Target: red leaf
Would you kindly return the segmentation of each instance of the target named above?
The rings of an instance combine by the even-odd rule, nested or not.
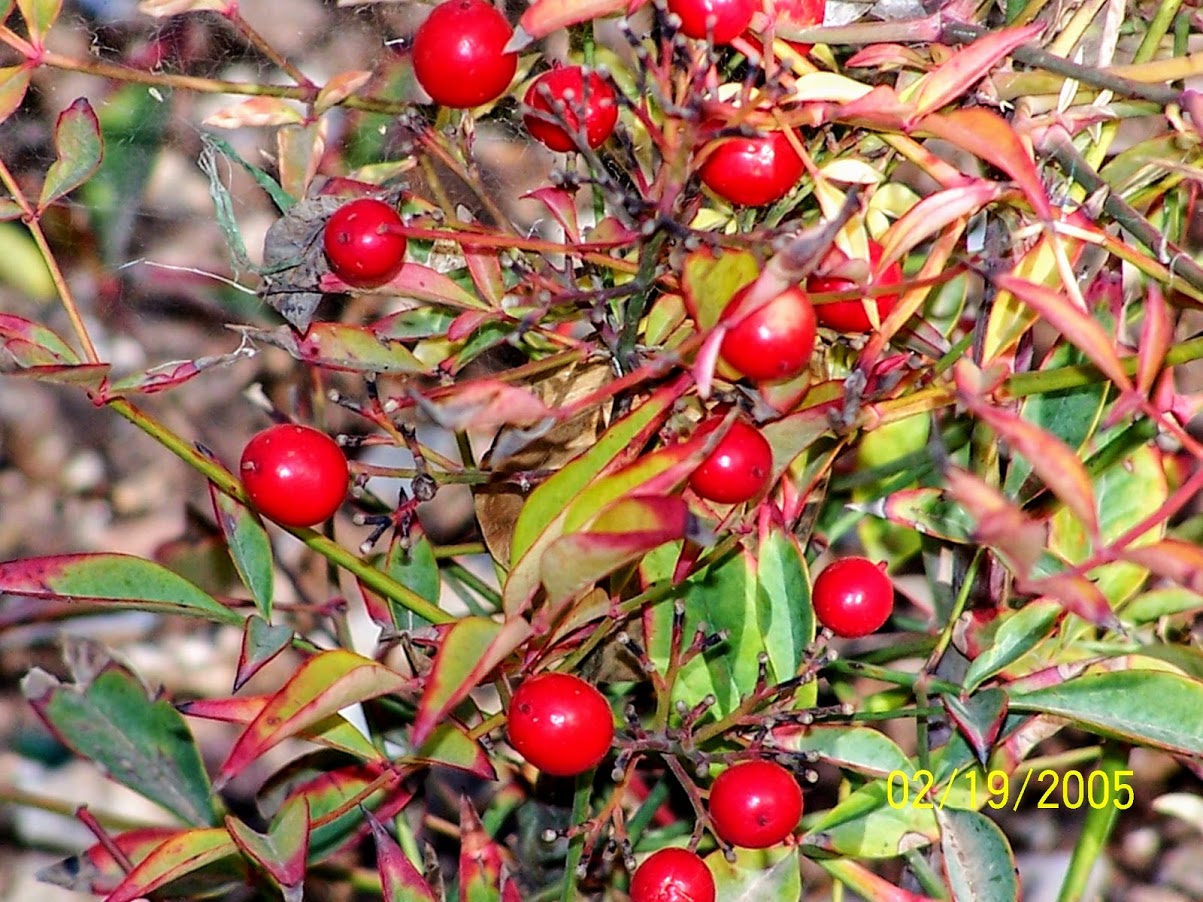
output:
[[[461,847],[459,861],[459,899],[464,902],[488,896],[500,888],[503,865],[502,851],[490,838],[472,805],[471,801],[466,797],[461,797],[460,810],[460,835]]]
[[[407,262],[390,282],[374,290],[461,309],[489,309],[485,303],[444,274],[421,264]],[[327,274],[321,279],[320,287],[323,292],[346,292],[354,290],[332,274]]]
[[[423,876],[413,865],[398,844],[372,814],[368,813],[367,818],[371,828],[377,849],[377,866],[381,881],[381,891],[384,902],[436,902],[435,894]]]
[[[463,252],[468,269],[479,294],[490,305],[500,307],[505,291],[498,249],[464,247]]]
[[[131,871],[116,889],[106,898],[104,902],[131,902],[221,859],[238,855],[238,848],[225,828],[207,828],[184,831],[162,843]]]
[[[502,661],[523,643],[531,633],[531,624],[520,618],[514,618],[500,624],[485,617],[463,617],[448,629],[441,642],[420,701],[413,725],[412,743],[419,747],[432,733],[437,725]]]
[[[580,229],[578,220],[576,194],[563,189],[549,186],[541,188],[523,195],[523,199],[531,198],[541,201],[552,216],[564,230],[568,241],[575,244],[580,242]]]
[[[923,76],[907,93],[914,103],[919,117],[936,111],[960,97],[1016,48],[1035,39],[1045,28],[1044,22],[1036,22],[1023,27],[1002,29],[988,33],[954,54],[949,60],[933,71]]]
[[[1178,539],[1168,538],[1155,543],[1128,548],[1121,553],[1123,559],[1140,565],[1157,574],[1197,593],[1203,593],[1203,549],[1193,543]]]
[[[1137,390],[1141,393],[1147,395],[1163,365],[1166,354],[1173,340],[1173,328],[1169,318],[1168,309],[1162,292],[1158,283],[1150,281],[1147,292],[1140,344],[1137,350],[1138,364],[1136,379]]]
[[[377,662],[345,650],[333,650],[316,655],[305,662],[280,690],[275,694],[239,737],[219,772],[217,783],[223,785],[275,745],[332,716],[349,705],[387,694],[412,690],[415,683]]]
[[[1107,599],[1096,585],[1084,577],[1071,574],[1058,574],[1032,582],[1023,582],[1022,587],[1025,592],[1039,594],[1059,603],[1072,613],[1097,626],[1110,629],[1120,628],[1120,624]]]
[[[995,548],[1008,559],[1014,573],[1021,578],[1026,577],[1042,555],[1048,539],[1048,525],[1027,517],[1020,508],[997,489],[970,472],[956,468],[950,468],[945,475],[948,494],[970,513],[978,523],[973,536],[983,544]]]
[[[970,184],[951,188],[931,194],[917,203],[892,225],[883,237],[881,258],[876,271],[881,272],[893,262],[932,236],[958,220],[969,217],[996,200],[1003,194],[1004,188],[999,183],[978,180]]]
[[[67,858],[38,872],[38,880],[80,893],[103,895],[111,893],[126,877],[126,873],[103,844],[97,843],[78,855]],[[127,831],[112,838],[115,846],[131,862],[136,865],[167,840],[186,831],[175,827],[148,827]]]

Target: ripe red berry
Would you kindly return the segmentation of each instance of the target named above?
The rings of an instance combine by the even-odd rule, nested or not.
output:
[[[413,41],[413,64],[417,81],[436,103],[449,108],[470,108],[493,101],[504,93],[513,79],[517,66],[517,54],[503,52],[514,33],[505,17],[486,0],[447,0],[434,9],[415,33]]]
[[[744,376],[758,382],[776,381],[796,377],[806,370],[814,349],[816,333],[816,312],[806,293],[798,287],[792,287],[749,314],[743,315],[738,307],[752,286],[752,282],[738,291],[725,308],[723,318],[737,321],[724,336],[720,350],[721,358]]]
[[[400,216],[391,205],[375,198],[360,198],[351,201],[336,210],[326,223],[323,236],[323,247],[332,272],[344,282],[355,287],[370,288],[388,283],[403,267],[407,243],[405,238],[392,229],[403,225]]]
[[[617,122],[618,108],[615,92],[608,82],[592,71],[586,78],[581,66],[556,67],[537,78],[527,90],[523,102],[533,109],[563,120],[569,130],[530,113],[524,115],[524,123],[529,133],[552,151],[566,152],[577,148],[570,132],[580,132],[583,112],[585,140],[591,149],[600,146],[612,133]],[[554,109],[562,103],[562,112]]]
[[[607,699],[593,686],[572,674],[549,672],[526,679],[514,693],[508,711],[508,735],[510,743],[528,762],[543,772],[557,776],[573,776],[595,767],[609,752],[614,733],[613,718]]]
[[[767,488],[772,474],[772,450],[767,440],[758,429],[741,419],[736,419],[714,449],[693,472],[689,480],[690,487],[701,497],[720,503],[735,504],[747,501],[757,496]],[[702,441],[724,421],[725,413],[711,416],[695,431],[694,441]]]
[[[746,29],[755,13],[761,6],[756,0],[668,0],[668,9],[681,19],[681,31],[690,38],[701,39],[711,38],[713,45],[726,45]]]
[[[819,622],[838,636],[848,638],[855,638],[872,634],[884,624],[892,612],[894,592],[892,584],[882,566],[862,557],[848,557],[836,561],[826,567],[815,580],[812,589],[812,605]]]
[[[866,286],[861,286],[851,279],[835,276],[816,274],[807,279],[807,290],[813,293],[855,290],[862,287],[876,287],[896,285],[902,282],[903,275],[900,263],[896,260],[874,279],[872,275],[881,259],[883,248],[878,242],[869,240],[870,277]],[[815,315],[821,325],[843,332],[862,333],[870,331],[873,327],[861,298],[815,304]],[[885,319],[898,303],[899,294],[882,294],[871,300],[876,304],[879,323]],[[834,249],[826,255],[819,267],[820,274],[825,268],[838,267],[845,259],[841,251]]]
[[[631,880],[629,894],[631,902],[715,902],[716,895],[715,881],[709,869],[698,855],[685,849],[673,847],[667,847],[652,854],[636,870]]]
[[[739,763],[728,768],[712,784],[709,797],[709,811],[715,830],[720,837],[730,844],[747,848],[765,848],[778,844],[794,831],[802,815],[803,799],[801,790],[792,774],[782,766],[770,761],[757,760]]]
[[[248,442],[241,457],[240,472],[243,485],[253,505],[265,516],[285,526],[299,527],[312,526],[324,521],[334,514],[345,497],[349,473],[346,458],[341,448],[329,435],[310,427],[290,424],[278,424],[263,430]]]
[[[794,149],[784,131],[775,131],[761,136],[721,138],[702,163],[700,173],[703,183],[718,195],[732,204],[758,206],[769,204],[783,198],[801,179],[804,169],[802,159]]]
[[[808,26],[824,24],[826,0],[770,0],[768,7],[768,14],[775,19],[778,26],[787,25],[800,28]],[[808,54],[813,45],[790,41],[789,45],[800,55]]]

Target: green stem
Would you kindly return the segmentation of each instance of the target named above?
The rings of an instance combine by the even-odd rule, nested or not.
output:
[[[838,659],[827,664],[824,670],[850,676],[862,677],[913,690],[920,679],[925,679],[927,688],[940,692],[959,696],[962,688],[947,681],[915,673],[905,673],[873,665],[869,665],[856,661]]]
[[[565,876],[560,898],[562,902],[572,902],[576,897],[576,870],[580,862],[585,838],[584,833],[574,837],[571,841],[565,864]],[[589,812],[593,786],[594,770],[590,769],[576,778],[576,788],[574,794],[572,814],[572,824],[577,827],[586,820]]]

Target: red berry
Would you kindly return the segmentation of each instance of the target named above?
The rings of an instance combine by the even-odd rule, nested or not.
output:
[[[349,285],[364,288],[376,287],[390,281],[402,269],[407,244],[406,239],[392,229],[402,226],[402,220],[396,210],[385,202],[372,198],[359,198],[340,207],[329,219],[324,228],[323,245],[331,270],[338,278]]]
[[[592,71],[586,78],[580,66],[555,68],[536,79],[527,90],[523,102],[533,109],[563,120],[569,130],[530,113],[524,115],[524,123],[529,133],[551,150],[565,152],[577,149],[570,131],[578,133],[581,129],[581,114],[583,110],[585,139],[589,147],[597,148],[612,134],[617,121],[618,107],[615,92],[608,82]],[[562,112],[555,109],[557,104],[563,104]]]
[[[883,248],[878,242],[869,240],[870,277],[867,284],[862,286],[847,278],[819,274],[813,275],[807,280],[807,290],[813,293],[856,290],[865,287],[898,285],[903,279],[902,267],[898,261],[893,262],[875,279],[872,275],[881,259]],[[815,305],[815,315],[821,325],[843,332],[854,333],[868,332],[873,328],[863,302],[858,298]],[[898,303],[899,294],[882,294],[871,300],[876,304],[879,323],[885,319]],[[820,272],[840,265],[845,259],[841,252],[834,248],[825,257],[819,268]]]
[[[470,108],[493,101],[505,93],[515,75],[518,59],[516,53],[505,53],[504,49],[514,33],[504,16],[486,0],[447,0],[434,9],[415,33],[413,41],[413,64],[417,81],[436,103],[449,108]]]
[[[703,183],[718,195],[732,204],[759,206],[774,202],[785,196],[801,179],[804,169],[802,159],[794,149],[784,131],[775,131],[761,136],[721,138],[701,165],[700,174]]]
[[[667,847],[652,854],[635,871],[630,884],[629,894],[631,902],[715,902],[716,895],[715,881],[709,869],[697,854],[681,848]]]
[[[614,733],[613,718],[607,699],[593,686],[572,674],[549,672],[526,679],[513,694],[508,713],[508,735],[510,743],[528,762],[543,772],[557,776],[574,776],[595,767],[609,752]]]
[[[824,24],[826,0],[769,0],[768,9],[769,16],[775,18],[778,26],[787,25],[801,28],[807,26]],[[808,54],[813,45],[790,41],[789,45],[800,55]]]
[[[240,467],[242,483],[253,505],[265,516],[285,526],[298,527],[313,526],[326,520],[335,513],[345,497],[349,473],[345,455],[337,443],[328,435],[311,427],[289,424],[278,424],[264,430],[252,438],[243,451]]]
[[[802,815],[803,799],[801,790],[792,774],[782,766],[771,761],[756,760],[736,764],[724,771],[712,784],[709,797],[709,811],[715,830],[720,837],[730,844],[747,848],[765,848],[778,844],[794,831]]]
[[[819,622],[838,636],[852,638],[866,636],[878,630],[886,621],[892,612],[894,592],[892,584],[882,566],[862,557],[848,557],[836,561],[826,567],[815,580],[812,589],[812,605]]]
[[[741,419],[736,419],[708,457],[694,470],[689,480],[690,487],[701,497],[720,503],[737,504],[753,499],[768,487],[772,473],[772,450],[767,440],[758,429]],[[702,423],[695,433],[694,441],[702,441],[725,420],[725,414],[716,414]]]
[[[743,32],[760,6],[758,0],[668,0],[668,9],[681,19],[681,31],[690,38],[701,39],[711,38],[713,45],[726,45]]]
[[[797,287],[792,287],[749,314],[741,315],[740,303],[752,287],[753,282],[738,291],[725,308],[723,318],[737,321],[726,333],[719,352],[723,360],[743,375],[757,382],[777,381],[796,377],[806,370],[814,349],[816,333],[816,312],[806,293]]]

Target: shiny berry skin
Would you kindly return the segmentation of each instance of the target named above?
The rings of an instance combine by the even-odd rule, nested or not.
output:
[[[403,236],[389,229],[402,226],[402,220],[394,207],[380,200],[372,198],[360,198],[348,202],[333,213],[324,227],[323,246],[332,273],[349,285],[362,288],[372,288],[385,284],[398,274],[403,266],[407,243]]]
[[[693,472],[688,484],[699,496],[718,503],[738,504],[756,497],[768,487],[772,473],[772,450],[767,440],[757,428],[741,419],[736,419],[714,449]],[[695,433],[693,441],[702,441],[724,421],[726,415],[716,414],[702,423]]]
[[[801,789],[791,773],[776,762],[757,760],[735,764],[724,771],[712,784],[709,797],[709,811],[716,833],[725,841],[736,846],[756,849],[774,846],[792,834],[803,814],[803,800]]]
[[[240,473],[243,485],[254,507],[265,516],[285,526],[296,527],[313,526],[326,520],[337,511],[346,494],[349,474],[345,455],[337,443],[325,433],[310,427],[291,424],[277,424],[255,435],[245,447],[241,458]]]
[[[818,324],[846,333],[866,333],[873,329],[864,305],[859,298],[814,305]],[[881,258],[883,249],[879,243],[869,240],[869,256],[871,275],[866,287],[897,285],[903,281],[902,265],[896,260],[874,280],[872,274]],[[807,290],[813,293],[855,290],[862,287],[850,279],[815,274],[807,280]],[[898,303],[899,294],[883,294],[872,299],[876,306],[879,322],[883,321]],[[826,267],[838,266],[844,259],[842,253],[832,250],[819,266],[820,273]]]
[[[618,116],[618,106],[615,92],[608,82],[592,71],[586,78],[580,66],[555,68],[543,74],[531,84],[524,97],[524,104],[533,109],[557,117],[553,102],[563,103],[562,119],[574,133],[581,129],[580,113],[583,107],[585,139],[589,147],[596,148],[606,141],[615,128]],[[565,152],[577,149],[572,136],[566,129],[529,113],[524,116],[525,127],[532,136],[553,151]],[[550,93],[551,101],[544,95]]]
[[[754,14],[761,6],[756,0],[668,0],[668,9],[682,20],[680,29],[686,36],[697,39],[711,38],[713,45],[727,45],[748,27]],[[713,23],[707,21],[713,16]]]
[[[801,179],[804,169],[802,160],[790,143],[785,131],[774,131],[761,136],[721,138],[701,165],[700,175],[702,182],[715,193],[732,204],[750,206],[760,206],[775,202],[785,196]]]
[[[796,286],[788,289],[749,314],[740,316],[739,303],[755,282],[738,291],[724,310],[724,317],[736,322],[724,336],[720,349],[722,359],[741,374],[757,382],[778,381],[795,377],[806,371],[814,349],[816,333],[816,312],[806,293]]]
[[[667,847],[652,854],[637,868],[631,880],[629,894],[631,902],[715,902],[716,895],[715,881],[709,869],[698,855],[685,849],[673,847]]]
[[[595,767],[608,754],[614,734],[613,717],[608,702],[594,686],[571,674],[548,672],[526,679],[514,693],[508,711],[508,735],[510,744],[532,765],[545,773],[557,776],[574,776]]]
[[[518,60],[517,53],[505,53],[504,48],[513,36],[513,30],[503,15],[486,0],[446,0],[433,10],[414,35],[412,53],[415,75],[419,83],[435,102],[445,107],[467,109],[493,101],[505,93],[515,74]]]
[[[875,632],[886,622],[892,612],[894,595],[892,583],[884,571],[884,566],[862,557],[846,557],[831,563],[815,579],[812,589],[812,604],[818,621],[838,636],[846,638],[859,638]]]

